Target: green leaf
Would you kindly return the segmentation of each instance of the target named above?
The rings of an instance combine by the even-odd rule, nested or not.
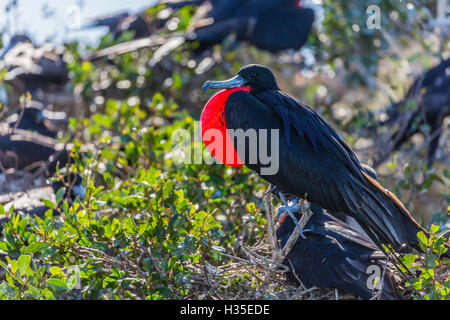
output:
[[[46,206],[50,208],[54,209],[56,208],[55,204],[51,201],[46,199],[40,199],[41,202]]]
[[[424,250],[427,246],[428,248],[428,239],[425,234],[421,231],[417,234],[417,237],[419,241],[419,245],[422,245]]]
[[[21,275],[25,273],[25,271],[29,268],[31,261],[31,255],[21,255],[18,259],[17,261],[18,265],[18,269]]]
[[[40,242],[35,242],[33,243],[32,243],[24,249],[23,248],[23,253],[34,253],[41,250],[42,249],[50,247],[48,243]]]
[[[430,234],[433,235],[437,232],[439,231],[440,227],[433,224],[432,224],[430,228]]]
[[[403,262],[406,267],[410,267],[412,264],[416,259],[416,255],[414,254],[407,254],[403,256]]]
[[[52,288],[55,290],[60,291],[66,291],[70,289],[67,285],[65,280],[57,278],[50,278],[47,280],[47,284]]]
[[[61,268],[60,268],[56,266],[53,266],[49,268],[49,270],[53,277],[54,276],[64,276],[64,273]]]

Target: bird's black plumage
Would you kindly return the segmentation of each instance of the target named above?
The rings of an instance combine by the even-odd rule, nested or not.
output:
[[[221,43],[231,34],[235,34],[238,41],[246,41],[259,48],[273,52],[289,49],[299,49],[304,45],[311,30],[314,19],[314,11],[309,8],[298,8],[296,0],[214,0],[203,2],[194,16],[186,34],[178,34],[174,36],[162,37],[155,36],[144,39],[130,41],[107,48],[87,59],[92,60],[115,54],[120,54],[136,50],[145,47],[156,47],[166,44],[169,40],[173,40],[173,46],[180,45],[187,41],[197,41],[200,45],[197,51],[202,52],[214,45]],[[173,50],[171,43],[169,47]]]
[[[58,130],[56,126],[57,123],[67,122],[67,115],[63,112],[54,112],[46,110],[45,105],[37,101],[31,100],[25,108],[17,110],[16,113],[7,119],[10,128],[32,131],[48,137],[54,138],[57,136]]]
[[[66,150],[59,151],[55,149],[53,144],[48,142],[43,139],[37,139],[21,135],[14,135],[4,135],[0,136],[0,163],[4,169],[10,169],[35,171],[36,170],[44,165],[47,165],[47,171],[49,175],[53,175],[56,171],[57,164],[61,168],[67,164],[69,156]]]
[[[284,264],[291,268],[291,272],[288,277],[292,280],[299,279],[306,287],[331,288],[341,289],[353,293],[363,299],[369,299],[373,297],[373,292],[370,277],[374,275],[374,270],[370,269],[375,267],[381,280],[383,271],[387,266],[381,293],[379,299],[399,299],[396,289],[397,283],[390,270],[390,265],[386,263],[386,256],[367,238],[344,223],[325,212],[317,204],[312,204],[310,208],[313,214],[305,226],[305,239],[299,237],[285,259]],[[286,218],[278,228],[276,232],[280,248],[284,246],[294,230],[295,225],[292,219]]]
[[[55,196],[61,188],[64,188],[64,193],[61,198],[63,201],[67,201],[69,205],[73,205],[77,199],[84,200],[85,198],[85,188],[83,184],[84,180],[80,174],[71,172],[70,174],[65,174],[60,177],[56,178],[51,184]],[[51,208],[45,205],[40,206],[19,208],[15,208],[14,212],[22,215],[23,216],[28,215],[32,217],[37,217],[44,218],[45,213]],[[0,216],[0,233],[3,229],[3,225],[9,221],[9,218],[5,216]],[[62,200],[58,205],[61,210],[63,204]],[[53,212],[54,215],[58,215],[59,213],[56,209]]]
[[[41,89],[51,85],[64,85],[68,80],[68,70],[66,64],[63,59],[63,47],[54,45],[47,43],[39,47],[35,46],[28,37],[20,35],[12,38],[10,44],[3,52],[0,58],[3,59],[4,63],[8,70],[5,76],[5,80],[15,85],[23,87],[25,91],[29,91],[33,96],[37,89]]]
[[[442,127],[443,121],[445,117],[450,116],[450,57],[432,68],[416,79],[409,89],[404,99],[388,108],[389,119],[385,122],[390,125],[395,121],[399,121],[401,128],[395,132],[389,140],[393,144],[392,149],[397,150],[415,134],[421,132],[424,124],[428,124],[430,128],[429,134],[433,134]],[[437,133],[431,140],[428,149],[427,161],[429,166],[433,163],[437,149],[441,133]],[[410,115],[404,110],[409,101],[417,101],[417,106]],[[389,154],[385,154],[375,162],[378,166]],[[403,127],[403,121],[407,122]],[[404,120],[404,116],[409,117]]]
[[[205,46],[209,43],[213,44],[222,42],[231,32],[235,32],[237,36],[237,40],[246,40],[253,45],[262,49],[274,52],[290,48],[298,49],[305,43],[314,19],[314,13],[311,9],[305,8],[301,9],[297,7],[297,1],[293,0],[252,0],[242,1],[216,0],[206,4],[211,6],[211,10],[206,12],[203,16],[198,18],[199,22],[194,22],[191,28],[196,34],[195,40],[201,43]],[[202,22],[210,18],[214,21],[206,25]]]
[[[314,110],[305,104],[279,90],[272,72],[263,66],[252,65],[242,68],[238,75],[239,83],[251,87],[251,92],[239,90],[231,94],[225,103],[225,121],[228,129],[241,129],[245,131],[253,129],[279,130],[279,169],[275,174],[265,175],[260,170],[266,166],[259,158],[259,140],[257,144],[258,162],[249,164],[249,145],[241,152],[237,149],[238,155],[247,166],[257,172],[267,181],[277,186],[283,193],[306,198],[309,202],[316,203],[326,210],[345,212],[354,218],[378,247],[382,244],[391,245],[396,250],[400,250],[404,246],[420,249],[416,234],[420,231],[426,232],[412,217],[400,201],[364,171],[356,156],[349,147],[330,125]],[[220,88],[209,81],[203,88]],[[272,148],[269,138],[268,151]]]

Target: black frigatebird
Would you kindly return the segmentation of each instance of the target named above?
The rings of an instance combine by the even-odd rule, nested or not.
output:
[[[10,40],[8,45],[4,48],[2,48],[2,52],[0,55],[0,59],[3,59],[6,54],[13,48],[17,45],[21,43],[32,43],[31,39],[26,35],[24,34],[15,34]]]
[[[57,137],[58,130],[56,125],[60,123],[67,123],[68,120],[66,112],[60,112],[50,111],[45,108],[45,105],[38,101],[32,100],[27,103],[25,108],[21,108],[12,115],[6,119],[10,128],[15,129],[28,130],[53,138]]]
[[[312,9],[306,8],[301,8],[299,0],[249,0],[245,1],[229,0],[215,0],[217,1],[206,2],[203,6],[211,6],[210,11],[199,9],[200,14],[194,21],[190,28],[196,35],[196,41],[200,42],[204,45],[220,43],[229,35],[231,30],[235,32],[238,40],[246,40],[253,45],[259,48],[273,52],[288,49],[300,49],[306,41],[311,29],[314,18],[314,13]]]
[[[38,89],[44,89],[50,85],[64,85],[68,80],[68,70],[66,64],[63,59],[63,47],[46,43],[39,47],[34,46],[30,39],[23,35],[17,35],[11,38],[10,43],[3,51],[0,57],[7,68],[7,72],[4,80],[31,93],[32,97],[36,94]]]
[[[234,78],[224,81],[207,81],[201,89],[224,89],[210,99],[203,110],[201,118],[202,136],[207,147],[214,141],[207,133],[209,128],[222,134],[224,149],[218,151],[224,160],[223,154],[232,153],[232,165],[245,165],[256,172],[268,182],[278,187],[282,194],[303,198],[328,210],[336,212],[344,212],[353,217],[377,246],[391,245],[394,250],[413,248],[420,250],[417,235],[419,231],[429,234],[414,219],[398,198],[379,184],[365,172],[356,156],[345,142],[327,122],[312,108],[280,90],[273,74],[268,68],[258,65],[248,65],[240,70]],[[270,139],[266,139],[262,148],[263,134],[256,134],[257,141],[246,143],[244,148],[237,147],[236,134],[231,139],[230,130],[265,132],[267,136],[279,137],[273,144]],[[278,156],[278,169],[275,173],[264,170],[268,165],[267,159],[261,155],[267,154],[267,150],[273,150]],[[290,215],[294,216],[286,201],[283,201]],[[227,141],[232,141],[231,146]],[[445,255],[450,256],[449,251]]]
[[[375,292],[371,277],[378,276],[378,285],[383,284],[379,295],[379,299],[384,300],[399,299],[396,289],[397,281],[392,273],[393,266],[387,263],[387,258],[367,237],[352,228],[348,225],[325,212],[316,204],[311,204],[310,210],[314,213],[305,225],[305,239],[299,237],[286,256],[284,263],[291,271],[288,275],[289,279],[294,281],[298,278],[306,287],[329,288],[340,289],[353,293],[363,299],[372,299]],[[284,219],[285,215],[281,220],[281,224],[277,229],[276,233],[280,249],[284,247],[295,227],[292,219]],[[296,217],[301,215],[297,212]]]
[[[56,150],[53,139],[42,136],[38,138],[24,134],[13,134],[11,135],[0,135],[0,164],[2,170],[12,169],[19,170],[35,171],[43,166],[46,166],[46,170],[50,176],[54,174],[58,165],[61,168],[67,164],[69,157],[69,152],[66,150]]]
[[[393,147],[387,151],[398,149],[415,134],[422,132],[423,125],[427,124],[429,127],[428,135],[433,135],[429,143],[427,159],[428,166],[431,166],[434,161],[440,138],[442,125],[445,117],[450,116],[450,58],[447,58],[426,72],[415,80],[407,92],[403,100],[389,107],[387,111],[388,119],[385,124],[392,125],[394,121],[398,121],[400,127],[389,139]],[[375,165],[378,165],[388,157],[390,152],[385,152],[375,161]],[[408,102],[415,101],[416,103],[414,108],[408,112]]]
[[[199,41],[202,51],[214,44],[220,43],[232,33],[236,34],[238,41],[247,41],[259,48],[273,52],[289,49],[299,49],[304,45],[311,30],[314,19],[314,10],[300,6],[300,0],[213,0],[204,2],[199,8],[187,33],[164,36],[156,35],[148,38],[132,40],[102,50],[86,59],[93,60],[115,54],[121,54],[137,50],[141,48],[166,46],[169,52],[187,41]]]
[[[58,191],[62,188],[64,188],[64,193],[61,199],[67,201],[69,205],[73,205],[77,199],[84,200],[85,198],[85,188],[83,184],[84,180],[80,174],[71,172],[70,174],[65,174],[57,178],[55,178],[51,185],[53,192],[56,195]],[[50,208],[45,205],[40,206],[30,207],[25,207],[21,208],[16,206],[14,212],[22,215],[23,216],[28,215],[34,217],[36,216],[42,218],[45,214]],[[2,231],[3,225],[9,221],[8,217],[0,216],[0,232]],[[59,209],[62,209],[62,200],[58,205]],[[59,211],[55,210],[53,214],[58,215]]]

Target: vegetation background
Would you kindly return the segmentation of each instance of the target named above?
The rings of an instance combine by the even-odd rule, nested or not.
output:
[[[203,164],[181,165],[174,163],[172,133],[179,128],[191,130],[209,96],[201,94],[201,85],[205,80],[229,78],[247,63],[265,64],[275,72],[281,88],[314,107],[335,127],[364,163],[370,163],[378,149],[377,140],[392,129],[375,126],[391,103],[402,99],[415,77],[450,54],[449,36],[431,25],[437,14],[437,0],[316,1],[318,18],[306,46],[299,52],[267,53],[244,43],[232,47],[233,35],[206,56],[194,55],[195,43],[179,47],[151,68],[147,65],[154,51],[145,49],[92,63],[82,59],[88,54],[133,37],[125,32],[117,41],[106,33],[95,46],[73,41],[64,44],[71,81],[65,92],[53,105],[71,115],[70,125],[59,141],[73,144],[73,155],[79,155],[69,168],[85,177],[87,197],[73,206],[65,202],[60,206],[62,194],[42,201],[51,208],[42,219],[13,215],[13,206],[0,206],[0,212],[11,217],[0,237],[0,299],[347,299],[353,296],[332,290],[306,289],[286,280],[282,269],[275,270],[265,258],[270,257],[267,243],[265,210],[261,198],[268,185],[249,169]],[[450,191],[449,123],[448,118],[436,161],[432,168],[427,168],[423,136],[417,136],[378,168],[379,179],[383,186],[395,192],[422,225],[448,226]],[[450,279],[447,266],[436,260],[432,249],[442,245],[435,227],[436,238],[423,246],[430,249],[425,257],[408,256],[406,264],[417,271],[417,278],[405,284],[404,293],[410,299],[448,299],[450,295]],[[195,11],[195,7],[186,7],[174,14],[163,30],[163,34],[185,31]],[[373,3],[381,8],[381,29],[367,29],[367,7]],[[23,174],[1,181],[9,186],[4,193],[18,191],[11,184],[26,186],[30,175]],[[146,19],[155,19],[164,6],[146,8]],[[9,114],[17,107],[6,101],[2,104],[2,116]],[[8,11],[17,6],[17,1],[9,1]],[[6,84],[2,85],[9,94],[12,89]]]

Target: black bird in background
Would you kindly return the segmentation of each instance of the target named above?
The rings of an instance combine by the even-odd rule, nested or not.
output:
[[[36,132],[47,137],[56,138],[58,131],[57,125],[62,123],[66,124],[68,120],[66,112],[56,112],[47,110],[45,105],[38,101],[32,100],[27,103],[25,108],[20,108],[12,115],[6,119],[6,121],[14,134],[15,129],[31,131]]]
[[[300,8],[298,0],[213,0],[204,1],[195,14],[186,34],[180,34],[165,36],[157,36],[126,42],[104,49],[86,59],[93,60],[111,55],[134,51],[146,47],[160,47],[161,51],[169,52],[187,41],[198,41],[200,45],[200,50],[204,50],[215,44],[220,43],[232,33],[236,34],[238,41],[247,41],[259,48],[273,52],[288,49],[299,49],[304,45],[311,30],[314,19],[314,13],[312,9],[306,8]]]
[[[77,199],[84,200],[85,198],[85,188],[83,184],[84,180],[80,174],[76,173],[77,174],[72,173],[68,174],[65,174],[57,178],[50,184],[54,194],[56,195],[61,188],[64,188],[64,193],[61,199],[67,201],[69,205],[73,205]],[[33,217],[37,217],[44,218],[45,212],[51,209],[47,206],[43,205],[42,206],[19,208],[15,207],[14,213],[19,213],[23,216],[28,215]],[[0,216],[0,233],[3,228],[3,224],[7,223],[10,220],[4,216]],[[60,213],[56,210],[53,210],[54,215],[58,215]],[[59,209],[62,209],[62,200],[59,204]]]
[[[348,225],[326,213],[316,204],[312,204],[310,208],[313,214],[304,227],[306,238],[299,237],[294,245],[287,255],[283,263],[291,269],[288,278],[294,282],[297,278],[307,287],[330,288],[340,289],[353,293],[363,299],[372,299],[374,292],[371,277],[378,276],[378,283],[383,285],[378,299],[385,300],[400,299],[396,291],[397,282],[390,270],[394,266],[387,264],[387,257],[365,236],[354,230]],[[284,247],[295,227],[293,219],[282,219],[282,223],[277,229],[276,233],[280,249]],[[384,271],[387,266],[384,277],[384,281],[380,283]],[[300,214],[296,214],[299,220]]]
[[[12,169],[19,170],[25,170],[33,172],[45,165],[46,165],[47,176],[52,176],[56,171],[57,165],[61,168],[67,164],[69,158],[69,154],[67,150],[57,150],[55,147],[55,141],[52,139],[41,136],[42,137],[37,138],[23,134],[14,134],[10,135],[0,135],[0,165],[2,166],[2,170]]]
[[[450,115],[450,57],[429,70],[421,76],[416,79],[409,89],[404,99],[387,109],[388,119],[384,124],[392,126],[395,122],[399,122],[399,128],[389,139],[391,146],[388,152],[384,152],[375,162],[376,167],[387,158],[391,151],[397,150],[416,133],[422,132],[422,128],[424,124],[428,125],[430,130],[427,135],[434,135],[429,143],[427,159],[428,166],[431,166],[434,161],[441,134],[444,118]],[[408,110],[408,104],[415,101],[416,105],[412,110]]]
[[[232,31],[236,33],[238,41],[245,40],[259,48],[273,52],[288,49],[300,49],[306,41],[311,29],[314,18],[314,13],[312,9],[299,7],[299,0],[249,0],[245,1],[231,0],[206,1],[203,6],[209,8],[211,11],[199,9],[190,28],[196,35],[196,39],[204,46],[221,43]]]
[[[10,40],[10,44],[5,48],[0,56],[0,59],[7,70],[4,80],[10,83],[15,87],[20,89],[24,92],[29,92],[34,99],[38,94],[39,89],[45,89],[52,85],[62,86],[68,82],[68,70],[63,58],[63,47],[53,45],[48,42],[37,48],[26,35],[16,35]]]
[[[253,130],[266,129],[270,134],[274,128],[279,131],[278,148],[279,156],[279,167],[275,174],[265,174],[260,170],[269,166],[261,157],[259,141],[255,144],[257,160],[249,162],[250,157],[249,146],[246,142],[245,150],[237,150],[238,157],[250,168],[271,184],[276,185],[283,194],[307,199],[310,203],[315,203],[327,210],[335,212],[344,212],[353,217],[377,246],[390,245],[397,251],[409,248],[420,250],[416,234],[420,231],[429,234],[414,219],[398,198],[392,193],[385,189],[365,172],[356,156],[345,142],[336,132],[315,110],[280,90],[273,74],[268,68],[258,65],[250,65],[241,69],[235,77],[226,81],[209,81],[204,84],[203,91],[210,89],[235,89],[221,91],[214,96],[226,96],[223,104],[214,102],[219,100],[213,97],[205,107],[202,114],[202,127],[209,126],[203,120],[222,122],[223,130],[232,129]],[[269,138],[268,151],[272,148]],[[450,256],[448,251],[445,256]]]

